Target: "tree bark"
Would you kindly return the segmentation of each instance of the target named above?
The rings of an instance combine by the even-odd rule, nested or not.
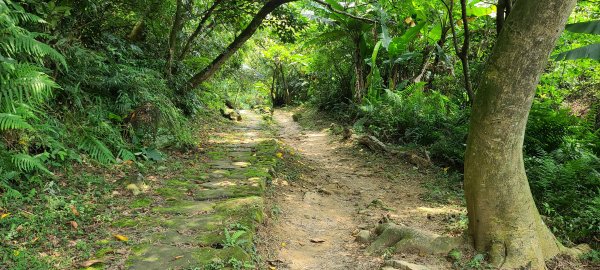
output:
[[[195,30],[190,36],[182,48],[179,56],[178,57],[179,60],[182,60],[186,56],[190,49],[193,42],[197,37],[203,30],[206,22],[212,16],[213,12],[219,4],[223,2],[225,0],[215,0],[215,2],[211,6],[204,14]]]
[[[267,15],[280,6],[286,3],[295,1],[297,0],[269,0],[254,17],[248,26],[235,38],[233,42],[204,69],[200,72],[196,74],[188,81],[188,85],[193,89],[214,75],[227,60],[241,48],[241,47],[257,30],[267,16]]]
[[[176,12],[173,20],[173,24],[171,29],[168,42],[169,48],[167,54],[166,64],[165,68],[165,72],[168,76],[172,76],[172,67],[177,47],[178,40],[177,37],[178,33],[182,31],[183,25],[183,15],[184,11],[183,2],[185,0],[177,0]]]
[[[356,35],[353,40],[355,50],[353,55],[355,76],[355,83],[354,96],[353,98],[356,103],[361,103],[364,96],[366,90],[365,75],[364,64],[364,60],[360,50],[360,34],[354,34]]]
[[[519,0],[505,24],[484,71],[473,107],[470,123],[470,130],[465,157],[465,191],[469,220],[469,231],[473,239],[475,248],[479,251],[488,253],[492,263],[502,269],[510,269],[527,265],[532,269],[545,269],[545,260],[557,255],[563,248],[543,222],[535,206],[525,172],[523,158],[523,143],[526,124],[537,84],[557,39],[562,32],[568,17],[577,0]]]

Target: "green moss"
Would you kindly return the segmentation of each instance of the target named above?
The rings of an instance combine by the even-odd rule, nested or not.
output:
[[[167,187],[163,187],[161,188],[156,189],[156,193],[160,195],[161,196],[168,198],[179,199],[184,198],[186,189],[178,188]]]
[[[165,183],[165,185],[171,187],[186,188],[190,188],[194,187],[194,184],[189,181],[185,181],[172,179],[171,180],[167,180]]]
[[[96,257],[101,258],[105,256],[106,254],[111,253],[115,250],[114,249],[110,247],[106,247],[101,249],[96,252]]]
[[[131,203],[131,208],[144,208],[150,206],[152,203],[153,202],[151,198],[140,198],[138,199],[137,199]]]
[[[244,176],[248,178],[259,177],[266,177],[264,178],[271,177],[271,176],[268,171],[268,170],[269,169],[252,167],[253,168],[246,168],[248,169],[244,172]]]
[[[169,202],[167,206],[156,207],[151,210],[159,213],[178,214],[183,214],[204,213],[212,211],[215,203],[209,202],[185,201],[172,201],[174,202]]]
[[[259,196],[249,196],[251,197],[237,198],[228,200],[219,204],[214,207],[221,215],[226,216],[230,220],[253,228],[254,222],[262,222],[264,218],[263,207],[264,207],[263,198]]]
[[[208,189],[199,191],[194,195],[194,199],[203,201],[206,200],[218,199],[229,198],[234,198],[254,196],[261,196],[263,193],[263,188],[259,186],[230,186],[230,187],[219,189]]]
[[[112,226],[120,228],[136,227],[135,226],[139,225],[139,222],[133,219],[129,218],[122,218],[112,223]]]
[[[150,243],[142,243],[135,246],[133,246],[131,250],[133,255],[138,256],[140,256],[148,251],[150,247]]]
[[[226,156],[224,152],[224,151],[220,150],[222,151],[212,151],[207,153],[207,156],[211,159],[213,160],[225,158]]]
[[[221,249],[206,248],[202,248],[197,250],[192,253],[193,258],[199,262],[200,266],[204,266],[208,265],[212,263],[214,259],[219,259],[222,261],[227,262],[230,258],[234,258],[240,261],[251,261],[251,256],[240,247],[235,246]]]

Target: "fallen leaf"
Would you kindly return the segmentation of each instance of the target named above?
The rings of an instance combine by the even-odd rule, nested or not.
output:
[[[182,258],[185,256],[180,255],[178,256],[173,257],[172,261],[174,261]]]
[[[79,216],[80,214],[74,205],[70,205],[70,208],[72,212],[75,216]]]
[[[321,243],[325,242],[325,240],[316,238],[312,239],[310,239],[310,242],[315,243]]]
[[[75,221],[71,221],[69,222],[71,226],[75,229],[79,228],[78,227],[78,223]]]
[[[277,157],[281,159],[282,157],[283,159],[283,153],[279,152],[276,154]]]
[[[89,260],[81,263],[80,266],[83,267],[89,267],[96,264],[100,263],[104,263],[103,262],[102,260],[97,260],[98,259],[94,260]]]
[[[114,235],[114,236],[117,240],[126,242],[127,240],[128,242],[128,238],[125,236],[117,234]]]
[[[3,213],[5,214],[0,215],[0,219],[3,219],[9,216],[11,214],[9,213]]]

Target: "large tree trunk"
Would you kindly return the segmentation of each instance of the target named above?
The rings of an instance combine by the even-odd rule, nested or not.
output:
[[[267,16],[267,15],[280,6],[286,3],[295,1],[297,0],[269,0],[254,17],[248,26],[236,37],[232,43],[203,70],[192,77],[188,83],[191,88],[195,88],[216,73],[219,69],[230,57],[236,53],[239,49],[257,30]]]
[[[488,253],[493,264],[504,270],[531,264],[531,269],[545,269],[545,260],[558,254],[562,247],[543,222],[535,206],[525,172],[522,149],[526,124],[538,81],[557,39],[562,32],[568,17],[577,0],[519,0],[506,21],[497,43],[484,71],[471,116],[470,129],[465,158],[465,191],[469,220],[469,230],[473,238],[475,248],[479,251]]]

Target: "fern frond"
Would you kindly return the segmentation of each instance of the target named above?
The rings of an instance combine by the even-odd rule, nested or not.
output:
[[[36,105],[44,101],[51,96],[52,89],[59,87],[48,75],[40,71],[38,67],[32,65],[27,63],[12,63],[13,68],[9,71],[7,65],[3,65],[0,69],[4,73],[0,76],[2,80],[0,83],[0,108],[5,111],[15,112],[17,103]]]
[[[50,175],[55,175],[47,169],[37,157],[33,157],[27,154],[20,153],[22,154],[17,154],[13,155],[11,159],[14,165],[20,170],[24,172],[30,172],[34,170],[40,171]]]
[[[135,154],[128,150],[123,148],[124,149],[120,149],[118,155],[119,158],[124,161],[130,160],[135,161],[136,159],[136,158]]]
[[[33,130],[33,127],[22,118],[21,116],[13,114],[4,113],[0,113],[0,131],[2,131],[12,129],[22,129]]]
[[[86,152],[94,159],[103,164],[107,164],[114,163],[116,160],[113,154],[109,148],[102,142],[96,138],[90,136],[86,136],[84,140],[79,146],[80,149]]]

